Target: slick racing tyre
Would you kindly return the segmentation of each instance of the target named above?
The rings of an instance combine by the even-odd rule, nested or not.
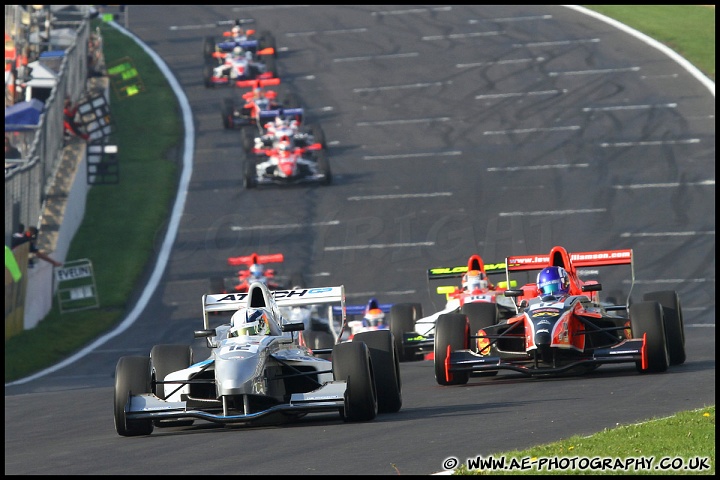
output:
[[[644,294],[644,301],[657,301],[663,308],[663,313],[665,332],[670,365],[679,365],[684,363],[686,359],[684,327],[684,322],[679,297],[675,291],[660,291]]]
[[[436,322],[434,342],[434,361],[435,377],[438,384],[443,386],[452,385],[459,385],[468,383],[469,375],[467,372],[448,372],[446,364],[449,360],[451,351],[462,350],[468,348],[468,336],[469,328],[467,317],[463,314],[444,314],[439,316]]]
[[[126,356],[120,358],[116,367],[115,376],[114,399],[114,420],[117,433],[122,436],[138,436],[151,434],[153,430],[153,424],[150,419],[130,420],[126,418],[125,406],[128,402],[130,393],[134,395],[151,392],[150,367],[150,358],[146,356]]]
[[[321,125],[317,124],[313,124],[311,128],[314,143],[320,143],[323,149],[327,149],[327,146],[324,131]]]
[[[213,66],[209,64],[205,64],[203,68],[203,81],[204,85],[206,88],[210,88],[214,87],[214,85],[212,81],[213,73]]]
[[[256,132],[256,128],[243,128],[242,131],[242,143],[244,152],[248,155],[252,155],[252,151],[255,145]]]
[[[411,361],[415,359],[415,354],[412,352],[405,352],[403,341],[404,333],[415,332],[415,310],[412,304],[406,303],[392,305],[388,317],[389,329],[393,335],[394,340],[400,361]]]
[[[257,177],[256,164],[255,160],[254,155],[247,154],[244,167],[243,186],[247,189],[251,189],[257,187]]]
[[[332,356],[332,367],[334,379],[346,381],[344,408],[340,409],[343,420],[351,422],[360,422],[373,420],[377,416],[378,410],[378,404],[377,393],[372,375],[372,370],[370,352],[366,344],[361,342],[348,342],[334,345]]]
[[[233,98],[229,98],[224,100],[221,106],[221,111],[223,126],[226,129],[230,129],[234,128],[234,112],[235,104]]]
[[[203,56],[206,63],[216,62],[213,56],[214,51],[215,53],[216,46],[214,37],[210,36],[206,36],[204,40],[203,47]]]
[[[352,342],[364,342],[370,350],[374,378],[377,391],[379,413],[394,413],[399,411],[402,405],[400,369],[399,361],[392,334],[389,330],[378,330],[358,333],[354,336]]]
[[[156,382],[162,382],[167,375],[173,372],[187,368],[192,364],[192,348],[188,345],[157,345],[152,348],[150,355],[151,383],[152,392],[159,398],[164,400],[175,390],[179,388],[178,384],[168,385],[159,384]],[[193,424],[193,419],[187,420],[154,420],[153,424],[157,427],[189,426]]]
[[[278,75],[275,57],[271,56],[263,56],[262,60],[265,66],[265,73],[271,73],[273,77],[278,77]]]
[[[646,337],[647,369],[643,370],[641,361],[636,362],[636,369],[641,373],[654,373],[663,372],[667,370],[669,363],[665,335],[662,306],[658,303],[654,301],[645,301],[631,305],[629,312],[631,325],[631,329],[633,338],[642,338],[645,333]]]
[[[486,302],[476,302],[474,303],[465,303],[461,308],[461,312],[467,316],[468,320],[470,336],[477,336],[479,331],[498,323],[498,313],[497,304]],[[478,348],[478,338],[470,338],[469,343],[471,348],[474,352],[479,353]],[[472,376],[496,376],[498,372],[496,369],[495,371],[477,372]],[[486,351],[485,354],[490,353]]]
[[[320,330],[306,330],[302,332],[304,340],[306,346],[312,350],[328,349],[332,349],[335,344],[334,337],[329,332]],[[327,360],[331,360],[331,354],[316,354],[317,357]]]
[[[277,54],[276,41],[274,35],[268,31],[263,31],[260,35],[258,43],[258,46],[260,50],[267,48],[273,48],[274,52],[273,57],[277,59]]]
[[[330,169],[330,165],[325,150],[318,151],[318,166],[319,170],[325,177],[321,180],[322,185],[329,185],[332,180],[332,174]]]

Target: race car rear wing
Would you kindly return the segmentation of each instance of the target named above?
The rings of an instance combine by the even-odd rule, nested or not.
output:
[[[228,265],[236,266],[237,265],[247,265],[271,263],[280,263],[284,261],[284,257],[282,253],[261,255],[255,253],[245,256],[231,257],[228,258]]]
[[[572,253],[567,253],[573,267],[604,266],[609,265],[630,264],[632,267],[632,261],[633,257],[631,248],[622,250],[610,250]],[[548,266],[556,265],[558,263],[551,260],[551,255],[526,255],[506,257],[507,271],[540,270]],[[573,269],[567,265],[558,265],[563,267],[567,270]]]
[[[630,291],[627,297],[629,301],[634,284],[634,274],[633,253],[632,249],[608,250],[570,253],[560,246],[555,246],[549,254],[512,256],[506,258],[506,278],[509,285],[510,279],[510,272],[540,270],[549,266],[560,266],[566,269],[572,277],[578,278],[578,268],[589,267],[597,267],[630,264]]]
[[[462,266],[450,267],[444,267],[432,268],[428,270],[428,280],[434,280],[452,278],[461,278],[468,270],[467,264]],[[505,272],[505,263],[492,263],[490,264],[485,264],[484,267],[485,273],[489,275],[496,274],[501,274]]]
[[[266,118],[275,118],[279,116],[286,118],[291,117],[298,117],[302,118],[304,111],[302,107],[298,107],[296,108],[281,108],[270,110],[261,110],[258,115],[261,119]]]
[[[286,307],[340,303],[340,312],[343,324],[345,323],[347,312],[346,313],[344,285],[330,287],[324,287],[269,291],[278,307]],[[226,294],[207,294],[202,296],[203,308],[203,322],[205,330],[210,329],[208,313],[227,311],[234,311],[247,306],[250,293],[230,293]]]

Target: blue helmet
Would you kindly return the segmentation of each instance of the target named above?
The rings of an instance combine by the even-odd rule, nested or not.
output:
[[[545,268],[537,275],[537,285],[542,295],[560,295],[569,293],[570,281],[569,276],[567,272],[564,268],[555,266]]]

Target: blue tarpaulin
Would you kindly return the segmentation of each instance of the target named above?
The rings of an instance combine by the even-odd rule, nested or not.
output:
[[[5,131],[21,131],[32,130],[38,127],[41,115],[44,108],[44,102],[34,98],[29,101],[19,102],[5,109]]]

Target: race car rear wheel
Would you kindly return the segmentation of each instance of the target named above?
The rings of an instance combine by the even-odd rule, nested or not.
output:
[[[265,56],[261,58],[265,66],[265,73],[272,73],[272,77],[275,78],[279,76],[277,71],[277,67],[275,57],[271,56]]]
[[[329,185],[332,180],[332,174],[330,169],[330,165],[325,150],[321,150],[318,152],[318,166],[319,170],[324,176],[321,182],[324,185]]]
[[[203,56],[206,62],[214,62],[213,54],[215,51],[216,45],[214,37],[210,36],[206,36],[204,40],[203,49]]]
[[[488,302],[476,302],[472,303],[465,303],[461,308],[461,312],[467,316],[468,320],[470,336],[476,336],[478,331],[497,324],[498,322],[498,313],[497,304]],[[497,375],[498,371],[487,371],[474,373],[473,376],[493,376]],[[473,351],[478,352],[477,343],[477,338],[470,338],[469,343],[470,347]]]
[[[270,48],[274,48],[274,55],[273,53],[274,58],[277,58],[277,54],[276,41],[274,35],[268,31],[263,31],[260,35],[258,43],[259,49]]]
[[[450,352],[468,348],[468,339],[469,325],[466,315],[462,314],[443,314],[438,317],[435,328],[434,347],[434,366],[436,382],[440,385],[459,385],[468,383],[469,375],[467,372],[455,372],[451,373],[447,372],[446,363],[449,360]]]
[[[125,407],[128,402],[130,395],[136,395],[151,392],[150,369],[150,358],[146,356],[126,356],[120,358],[116,367],[115,376],[114,399],[114,420],[117,433],[122,436],[131,436],[150,435],[153,430],[153,424],[150,419],[128,420],[126,416]]]
[[[641,361],[636,362],[636,368],[641,373],[652,373],[663,372],[667,370],[669,363],[665,335],[663,316],[663,310],[659,302],[649,301],[647,302],[641,302],[631,305],[629,312],[631,324],[631,329],[633,338],[642,338],[644,334],[646,335],[647,369],[643,370]]]
[[[375,418],[378,412],[378,399],[372,372],[370,352],[366,344],[359,342],[348,342],[334,345],[332,356],[332,369],[335,380],[343,380],[347,382],[345,393],[344,407],[341,411],[341,415],[345,421],[356,422],[369,421]]]
[[[402,405],[402,390],[399,361],[397,351],[392,334],[389,330],[379,330],[358,333],[353,338],[352,342],[363,342],[369,347],[378,399],[378,413],[394,413],[399,411]]]
[[[312,350],[327,349],[332,349],[335,344],[334,337],[329,332],[321,330],[306,330],[302,332],[305,345]],[[331,354],[316,354],[317,357],[327,360],[331,360]]]
[[[324,131],[321,125],[317,124],[312,124],[311,130],[313,137],[314,143],[320,143],[325,150],[327,147]]]
[[[400,303],[391,306],[388,318],[389,328],[393,335],[396,348],[398,352],[400,361],[410,361],[415,359],[415,354],[406,352],[405,351],[403,342],[404,334],[415,331],[415,310],[412,304],[406,303]]]
[[[158,381],[162,381],[170,373],[187,368],[192,364],[192,348],[188,345],[157,345],[152,348],[150,355],[151,383],[152,392],[160,399],[165,399],[173,391],[179,387],[179,385],[169,385],[157,384]],[[190,426],[195,421],[191,420],[154,420],[154,426],[161,427]]]
[[[234,112],[235,104],[233,98],[228,98],[223,101],[221,108],[221,112],[224,129],[232,129],[234,126]]]
[[[686,359],[684,327],[684,323],[680,301],[678,294],[674,291],[659,291],[645,294],[643,298],[646,301],[657,301],[663,308],[663,313],[665,332],[670,365],[679,365],[684,363]]]
[[[212,82],[213,72],[213,66],[208,64],[206,64],[203,68],[203,80],[204,86],[207,88],[211,88],[215,86]]]
[[[244,128],[242,131],[242,142],[243,148],[246,153],[246,155],[250,155],[255,145],[256,131],[254,128]]]
[[[251,189],[256,187],[257,181],[256,174],[257,176],[256,165],[254,155],[248,154],[246,156],[244,170],[243,182],[243,186],[247,189]]]

